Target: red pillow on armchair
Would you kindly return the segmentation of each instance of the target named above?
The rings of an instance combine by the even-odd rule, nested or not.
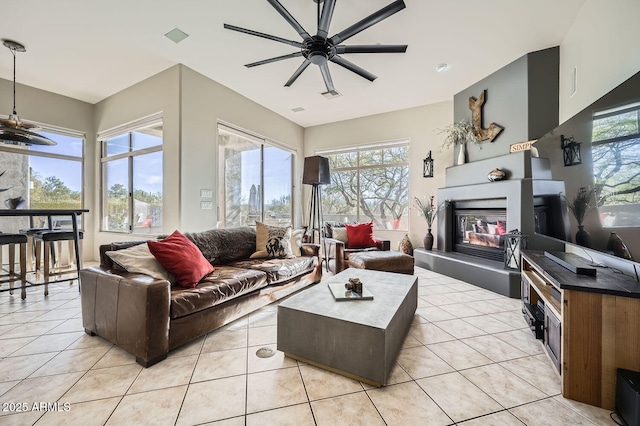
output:
[[[373,222],[367,222],[369,223],[356,224],[354,225],[346,224],[347,240],[347,248],[363,248],[374,247],[378,244],[374,237],[373,226]]]

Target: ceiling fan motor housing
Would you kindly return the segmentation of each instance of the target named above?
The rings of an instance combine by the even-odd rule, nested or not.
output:
[[[311,40],[306,41],[303,50],[302,49],[303,56],[313,63],[317,65],[324,63],[335,55],[335,49],[327,40],[317,36],[313,36]]]

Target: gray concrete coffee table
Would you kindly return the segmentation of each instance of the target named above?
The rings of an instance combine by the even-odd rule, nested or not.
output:
[[[417,307],[417,277],[407,275],[369,270],[348,269],[282,302],[278,307],[277,336],[277,348],[287,356],[361,381],[376,386],[384,385],[411,324]],[[373,300],[336,301],[328,287],[329,283],[344,283],[357,276],[374,296]]]

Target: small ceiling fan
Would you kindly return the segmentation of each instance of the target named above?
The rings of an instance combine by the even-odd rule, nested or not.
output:
[[[249,68],[291,58],[304,57],[304,61],[284,85],[290,87],[310,64],[318,64],[328,92],[336,92],[328,66],[329,61],[339,65],[353,72],[370,81],[374,80],[378,77],[338,55],[353,53],[405,53],[408,45],[352,45],[348,46],[341,43],[362,31],[404,9],[406,6],[403,0],[397,0],[331,37],[327,37],[335,5],[337,0],[314,0],[318,5],[318,23],[316,36],[310,35],[278,0],[267,0],[270,5],[296,30],[303,40],[299,42],[227,24],[224,24],[224,28],[275,41],[297,47],[300,51],[244,65]]]

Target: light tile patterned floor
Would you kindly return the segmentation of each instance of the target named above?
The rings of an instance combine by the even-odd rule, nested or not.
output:
[[[391,385],[379,389],[284,357],[279,351],[271,358],[258,358],[254,353],[263,346],[276,347],[276,305],[271,305],[172,352],[166,360],[146,370],[135,363],[134,357],[98,337],[83,334],[77,282],[52,284],[48,298],[43,297],[41,288],[30,288],[26,302],[21,301],[18,293],[0,292],[0,425],[184,425],[207,424],[222,426],[249,425],[492,425],[613,425],[608,411],[564,399],[560,394],[560,380],[520,315],[520,302],[441,275],[416,267],[419,283],[419,308],[390,378]],[[59,403],[60,411],[33,411],[33,403]]]

